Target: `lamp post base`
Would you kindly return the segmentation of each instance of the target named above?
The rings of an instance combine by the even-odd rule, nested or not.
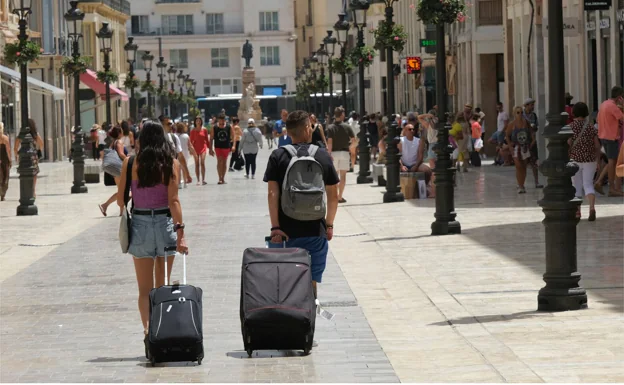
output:
[[[83,186],[72,186],[71,189],[71,193],[74,194],[84,193],[88,193],[88,189],[87,186],[81,185]]]
[[[33,204],[29,205],[19,205],[17,208],[17,216],[29,216],[38,215],[38,210],[37,206]]]
[[[405,199],[403,193],[399,191],[400,192],[395,192],[387,191],[384,195],[383,199],[383,203],[390,203],[403,202]]]
[[[443,221],[435,220],[431,225],[432,232],[431,235],[440,235],[457,234],[461,234],[461,224],[457,221]]]
[[[372,176],[365,176],[359,175],[357,178],[357,184],[368,184],[373,183],[373,180]]]
[[[567,289],[567,288],[560,289],[544,287],[540,291],[538,295],[538,311],[566,311],[586,309],[588,308],[586,291],[582,288]]]

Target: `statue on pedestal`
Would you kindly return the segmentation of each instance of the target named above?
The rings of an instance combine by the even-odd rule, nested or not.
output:
[[[251,68],[250,62],[253,57],[253,47],[249,40],[246,40],[246,43],[243,45],[242,50],[242,56],[245,60],[245,68]]]

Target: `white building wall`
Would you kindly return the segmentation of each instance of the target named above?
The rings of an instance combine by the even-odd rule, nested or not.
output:
[[[204,95],[204,80],[225,79],[235,79],[240,83],[244,61],[241,57],[243,45],[248,38],[254,49],[251,65],[256,69],[256,85],[271,85],[286,84],[288,91],[295,91],[295,64],[294,21],[292,16],[294,12],[294,0],[233,0],[222,2],[204,0],[198,3],[174,4],[156,4],[155,0],[133,0],[131,4],[131,12],[133,16],[144,15],[148,16],[150,34],[133,34],[140,51],[150,51],[155,57],[151,79],[158,81],[155,64],[158,60],[158,36],[162,37],[163,58],[168,65],[172,64],[171,50],[187,50],[188,68],[178,68],[197,81],[197,96]],[[193,34],[175,35],[162,35],[162,15],[193,15]],[[279,12],[279,31],[260,31],[260,12]],[[206,14],[223,13],[224,34],[207,34]],[[261,47],[279,47],[279,65],[261,65]],[[211,54],[213,48],[228,48],[229,63],[228,67],[213,67]],[[143,80],[146,73],[142,70],[137,70],[138,77]],[[128,34],[132,35],[132,26],[130,20],[127,26]],[[243,91],[237,88],[238,93]]]

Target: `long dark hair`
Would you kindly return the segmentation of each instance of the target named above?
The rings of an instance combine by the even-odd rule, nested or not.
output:
[[[173,147],[171,143],[167,141],[164,130],[161,124],[155,121],[148,121],[144,123],[140,138],[140,148],[137,157],[137,165],[138,187],[152,187],[160,183],[168,185],[173,176],[173,167],[175,155]]]
[[[202,128],[204,124],[203,119],[200,117],[198,116],[194,118],[193,124],[194,128]],[[196,123],[198,119],[200,121],[200,125],[198,126]]]
[[[38,131],[37,130],[35,121],[33,119],[29,118],[28,121],[31,137],[34,139],[36,139],[38,135]]]

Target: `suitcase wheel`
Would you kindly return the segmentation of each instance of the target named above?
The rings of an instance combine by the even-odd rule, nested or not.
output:
[[[305,355],[309,355],[311,350],[309,350],[311,349],[307,347],[303,350],[304,354]]]
[[[201,365],[202,362],[202,358],[199,358],[197,361],[198,365]]]
[[[246,351],[248,355],[249,358],[251,358],[253,353],[253,350],[251,348],[247,348],[249,349],[246,349]]]
[[[152,367],[155,367],[156,365],[156,360],[154,356],[150,357],[150,362]]]

